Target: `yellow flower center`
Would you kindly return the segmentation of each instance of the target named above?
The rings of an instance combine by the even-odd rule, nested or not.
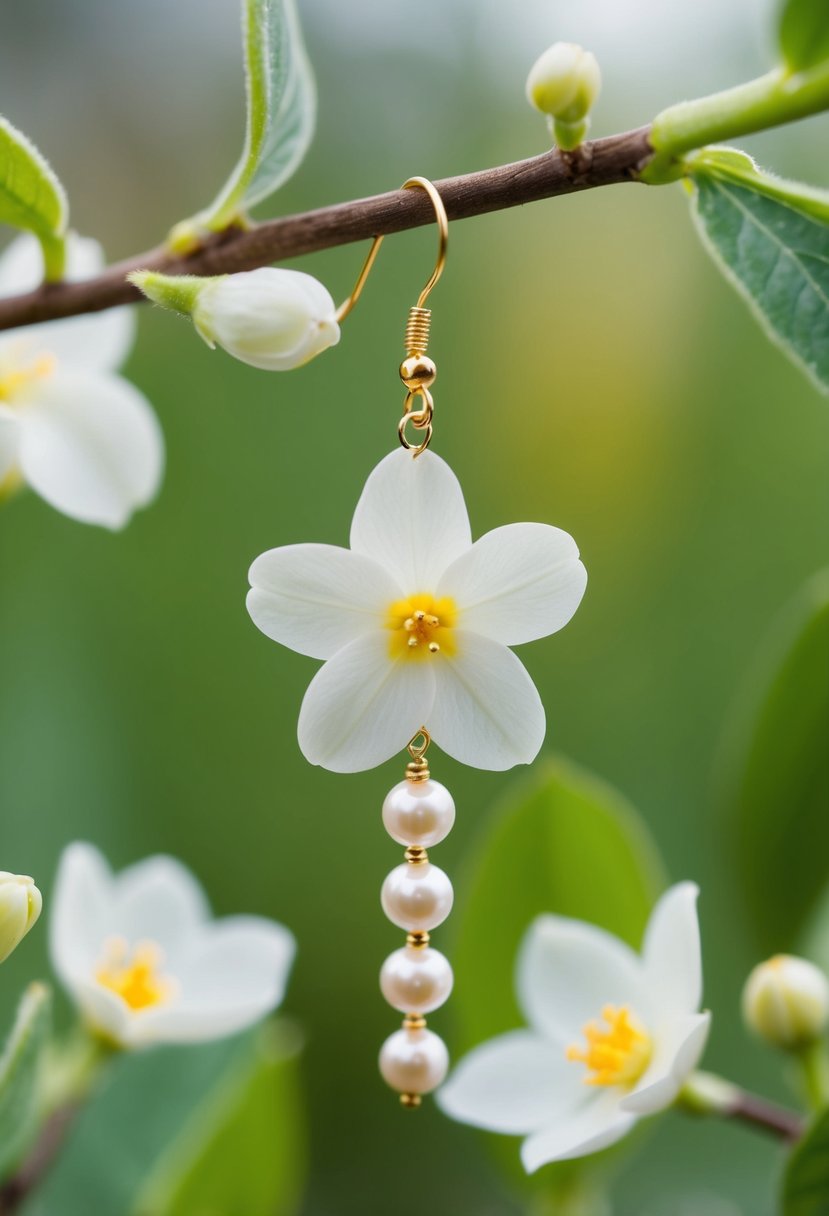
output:
[[[98,982],[121,997],[131,1010],[137,1011],[165,1003],[175,994],[176,986],[172,978],[160,973],[159,969],[163,961],[163,952],[157,944],[151,941],[140,942],[131,950],[128,943],[122,938],[112,938],[105,943],[102,960],[94,976]]]
[[[604,1025],[594,1020],[586,1024],[582,1031],[587,1045],[583,1048],[578,1044],[570,1046],[566,1052],[566,1059],[584,1063],[590,1071],[584,1080],[587,1085],[632,1085],[641,1077],[651,1059],[653,1044],[650,1036],[629,1008],[606,1005],[601,1012]]]
[[[456,645],[453,631],[458,615],[455,603],[450,597],[437,598],[427,593],[419,593],[392,603],[388,608],[387,625],[390,631],[390,654],[394,659],[406,656],[416,659],[422,659],[442,653],[451,655],[455,653]]]
[[[19,343],[15,345],[0,362],[0,401],[9,402],[24,388],[32,382],[47,377],[54,371],[56,360],[52,354],[42,353],[31,359],[27,359]]]

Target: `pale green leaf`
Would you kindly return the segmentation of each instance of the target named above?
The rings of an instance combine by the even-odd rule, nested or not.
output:
[[[703,240],[724,273],[750,305],[768,334],[812,379],[823,392],[829,391],[829,196],[765,177],[752,178],[748,172],[740,181],[732,163],[721,165],[718,170],[691,161],[689,165],[695,187],[694,212]]]
[[[453,1005],[463,1050],[523,1023],[513,986],[515,961],[526,930],[539,913],[556,913],[599,924],[638,948],[652,905],[663,883],[660,862],[645,827],[630,804],[610,786],[561,758],[542,763],[532,779],[518,784],[492,818],[461,876],[454,918],[457,936],[452,956],[456,979]],[[574,1172],[581,1167],[569,1165],[551,1168],[558,1185],[575,1188]],[[518,1157],[513,1146],[511,1153],[498,1153],[503,1161]],[[550,1185],[550,1170],[545,1170],[546,1185]]]
[[[68,219],[68,205],[64,189],[45,158],[29,139],[6,119],[0,116],[0,222],[35,234],[43,245],[48,279],[58,278],[63,271],[64,241]]]
[[[43,984],[33,983],[25,992],[19,1004],[16,1019],[0,1061],[0,1177],[4,1177],[16,1164],[29,1145],[37,1125],[41,1061],[43,1052],[48,1042],[51,1024],[51,994]]]
[[[782,8],[779,31],[780,46],[786,66],[793,72],[802,71],[818,65],[829,59],[829,5],[826,0],[786,0]]]
[[[270,196],[293,174],[305,156],[316,125],[316,91],[294,0],[242,0],[243,38],[246,86],[247,118],[244,148],[238,163],[214,202],[191,220],[185,221],[174,228],[170,241],[176,249],[185,249],[196,239],[199,231],[217,231],[244,219],[245,211]]]
[[[305,1131],[298,1066],[299,1036],[281,1022],[263,1027],[243,1057],[237,1058],[208,1099],[194,1113],[162,1157],[133,1209],[135,1216],[290,1216],[298,1210],[303,1191],[306,1163]]]
[[[808,919],[814,916],[829,875],[829,752],[829,573],[813,578],[775,630],[760,660],[759,668],[737,712],[731,734],[726,796],[734,821],[739,875],[758,943],[765,952],[794,949]]]
[[[796,1146],[787,1164],[783,1181],[781,1212],[782,1216],[829,1216],[829,1110],[818,1117],[802,1141]]]

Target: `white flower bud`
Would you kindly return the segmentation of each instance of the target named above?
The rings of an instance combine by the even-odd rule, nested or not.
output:
[[[546,50],[532,67],[527,78],[526,91],[529,102],[544,114],[570,122],[575,122],[584,118],[592,107],[599,95],[601,83],[600,69],[594,55],[575,44],[558,42]]]
[[[193,320],[199,333],[211,347],[217,344],[242,361],[264,370],[289,370],[300,366],[339,341],[340,333],[334,302],[326,288],[312,276],[298,271],[279,268],[262,268],[208,280],[199,292],[192,309]]]
[[[0,871],[0,962],[4,961],[13,951],[36,922],[40,914],[42,906],[42,896],[31,877]]]
[[[601,76],[597,60],[593,54],[572,43],[558,42],[544,52],[530,70],[526,84],[528,102],[547,116],[555,138],[560,147],[568,150],[577,147],[586,135],[590,125],[589,112],[600,94]]]
[[[753,969],[744,987],[742,1001],[744,1019],[752,1030],[771,1045],[788,1050],[801,1048],[815,1041],[824,1031],[829,1021],[829,980],[818,967],[804,959],[787,955],[777,955]]]

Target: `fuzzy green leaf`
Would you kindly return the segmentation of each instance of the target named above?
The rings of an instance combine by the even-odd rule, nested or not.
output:
[[[732,729],[728,798],[734,817],[737,855],[742,886],[760,947],[767,952],[795,949],[807,920],[814,915],[829,875],[829,767],[826,744],[829,734],[829,572],[813,579],[776,629]]]
[[[824,0],[787,0],[782,9],[779,30],[779,41],[785,64],[793,72],[802,71],[818,65],[829,59],[829,4]]]
[[[555,913],[597,923],[638,948],[654,900],[662,884],[660,861],[644,827],[635,811],[616,790],[561,758],[545,762],[531,780],[522,782],[497,810],[462,875],[454,918],[457,936],[452,958],[456,981],[452,1000],[463,1050],[523,1023],[514,993],[513,974],[520,943],[531,922],[541,913]],[[557,1186],[575,1188],[578,1165],[569,1164],[542,1171],[549,1187],[551,1170]],[[517,1156],[514,1147],[510,1154],[498,1153],[505,1162]]]
[[[17,1163],[31,1141],[37,1122],[40,1069],[43,1052],[48,1042],[51,1025],[51,994],[43,984],[33,983],[25,992],[19,1004],[16,1019],[0,1061],[0,1177],[4,1177]]]
[[[768,334],[812,379],[823,392],[829,392],[829,195],[758,174],[738,172],[729,153],[729,161],[718,166],[699,158],[690,160],[688,168],[695,186],[694,212],[703,240],[725,275],[742,294]]]
[[[829,1216],[829,1111],[825,1111],[814,1123],[804,1138],[795,1148],[786,1167],[783,1182],[781,1212],[783,1216]]]
[[[265,1026],[251,1042],[244,1057],[236,1059],[210,1097],[196,1111],[162,1157],[133,1209],[134,1216],[290,1216],[298,1210],[303,1190],[306,1159],[305,1133],[298,1069],[299,1037],[281,1022]]]
[[[316,125],[316,91],[312,72],[304,45],[295,0],[242,0],[243,41],[245,61],[247,112],[245,144],[238,163],[213,203],[196,216],[174,227],[170,242],[175,249],[184,251],[196,241],[199,232],[218,231],[244,219],[246,211],[272,194],[293,174],[305,156]]]
[[[35,234],[43,246],[48,279],[60,278],[63,268],[63,246],[68,220],[68,204],[64,189],[45,158],[25,135],[4,118],[0,117],[0,222]]]

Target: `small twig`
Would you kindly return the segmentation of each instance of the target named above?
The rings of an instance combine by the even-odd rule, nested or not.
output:
[[[730,1117],[762,1130],[775,1137],[789,1143],[799,1140],[806,1128],[806,1120],[799,1114],[755,1094],[741,1090],[729,1113]]]
[[[0,299],[0,330],[96,311],[145,298],[125,278],[133,270],[147,269],[170,274],[216,275],[248,270],[280,260],[433,223],[434,215],[429,201],[420,191],[396,190],[387,193],[258,224],[246,229],[232,229],[209,239],[188,257],[174,256],[164,245],[110,266],[98,276],[80,282],[49,284],[26,294]],[[654,154],[648,140],[649,126],[585,144],[574,153],[563,154],[555,150],[530,159],[436,182],[450,220],[462,219],[576,191],[633,180]],[[412,165],[412,171],[422,170],[423,165]]]
[[[17,1212],[43,1178],[62,1147],[69,1130],[81,1108],[82,1103],[68,1103],[54,1111],[47,1119],[31,1152],[12,1177],[0,1187],[0,1216],[9,1216]]]

